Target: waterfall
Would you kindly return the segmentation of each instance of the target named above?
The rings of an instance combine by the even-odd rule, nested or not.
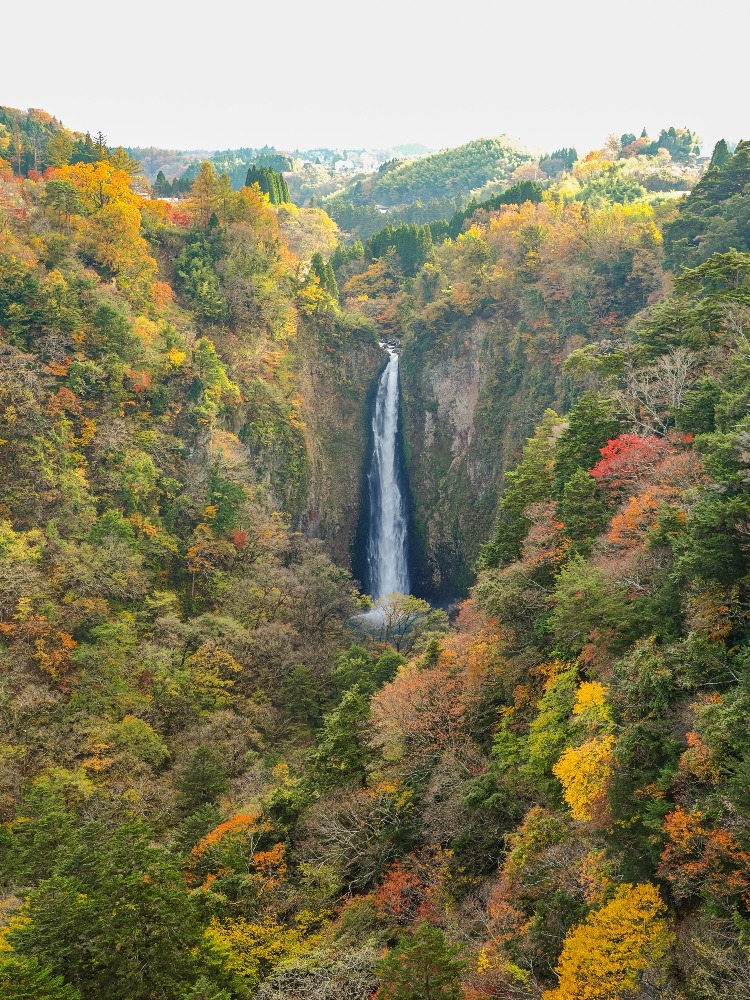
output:
[[[373,448],[367,475],[369,495],[369,518],[366,553],[369,589],[372,597],[376,599],[395,592],[407,594],[410,588],[407,553],[407,506],[404,486],[402,481],[398,434],[400,390],[399,379],[399,356],[391,345],[382,344],[390,356],[378,383],[372,425]]]

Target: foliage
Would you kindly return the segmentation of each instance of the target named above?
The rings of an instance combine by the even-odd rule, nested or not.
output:
[[[661,963],[667,954],[672,942],[672,935],[664,918],[665,906],[655,886],[645,884],[636,886],[623,885],[616,892],[613,899],[596,911],[582,924],[573,929],[566,939],[558,968],[559,988],[545,992],[545,1000],[599,1000],[623,997],[637,988],[643,977],[659,973]]]
[[[221,153],[192,166],[179,204],[166,160],[152,199],[128,152],[69,132],[43,112],[0,112],[0,662],[0,979],[3,995],[54,1000],[200,1000],[401,997],[726,997],[745,988],[750,895],[749,690],[750,367],[747,346],[750,262],[741,244],[744,148],[719,148],[694,196],[649,204],[643,194],[697,178],[692,132],[616,136],[588,156],[561,148],[538,163],[495,139],[454,154],[386,164],[377,175],[332,183],[333,204],[363,232],[347,246],[323,210],[278,203],[244,179],[251,164],[277,185],[295,164],[270,149]],[[358,511],[357,484],[366,435],[367,392],[381,362],[375,332],[401,342],[404,444],[411,487],[415,595],[388,595],[370,615],[346,569]],[[483,544],[478,579],[469,600],[454,604]],[[674,267],[688,264],[671,279],[662,269],[661,225]],[[420,185],[427,201],[402,205]],[[446,606],[434,607],[421,595],[440,593]]]
[[[717,143],[709,168],[688,197],[679,214],[665,227],[665,245],[668,265],[675,269],[682,267],[693,267],[705,261],[713,254],[726,252],[732,249],[742,252],[750,251],[747,234],[747,222],[750,205],[747,194],[747,184],[750,177],[750,143],[743,141],[738,144],[733,154],[729,154],[724,140]]]
[[[41,882],[10,929],[8,940],[21,954],[31,957],[44,956],[51,968],[88,997],[147,998],[154,990],[173,991],[188,979],[191,967],[190,950],[198,941],[193,905],[184,890],[184,883],[176,866],[160,850],[149,846],[147,833],[135,824],[121,828],[106,838],[100,824],[92,824],[82,835],[77,859],[74,850],[60,873]],[[82,940],[88,942],[82,956]]]
[[[593,818],[593,809],[602,799],[612,772],[612,753],[615,743],[614,736],[596,737],[576,748],[568,748],[553,767],[553,772],[563,785],[564,795],[574,818],[580,820],[589,820]]]
[[[520,463],[506,475],[503,493],[499,506],[494,538],[481,549],[479,566],[488,567],[508,564],[520,555],[521,544],[528,532],[531,523],[524,513],[531,504],[549,499],[552,490],[555,453],[555,442],[562,428],[562,422],[555,412],[549,409],[544,415],[533,438],[529,439],[524,449]]]
[[[8,953],[0,954],[0,985],[3,997],[7,1000],[79,1000],[80,995],[72,986],[65,984],[60,976],[56,976],[34,959],[25,959]]]
[[[245,186],[257,185],[262,193],[267,195],[272,205],[278,205],[290,201],[288,186],[282,174],[269,167],[252,165],[248,170],[245,180]]]
[[[376,996],[384,1000],[414,1000],[428,996],[433,1000],[458,1000],[461,994],[458,978],[465,963],[455,958],[460,949],[447,945],[441,931],[427,923],[421,923],[410,937],[404,938],[390,951],[378,968],[379,987]]]
[[[532,162],[533,156],[506,137],[479,139],[454,149],[446,150],[416,159],[396,161],[382,166],[377,174],[356,178],[349,187],[323,200],[324,207],[343,229],[358,232],[363,238],[373,234],[382,227],[383,216],[376,205],[402,209],[401,213],[391,213],[394,218],[406,224],[423,224],[452,214],[457,207],[456,198],[480,191],[488,184],[506,185],[518,166]]]

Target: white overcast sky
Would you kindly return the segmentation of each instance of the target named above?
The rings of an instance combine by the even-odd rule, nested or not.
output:
[[[284,148],[387,146],[417,141],[438,148],[504,132],[542,150],[573,144],[581,152],[601,145],[608,134],[687,125],[702,135],[706,152],[718,138],[750,138],[750,108],[746,48],[750,16],[743,0],[713,0],[699,5],[692,0],[514,0],[452,0],[307,0],[246,0],[237,4],[164,0],[36,2],[3,4],[0,13],[0,105],[45,108],[74,130],[104,131],[110,144],[212,149],[269,144]]]

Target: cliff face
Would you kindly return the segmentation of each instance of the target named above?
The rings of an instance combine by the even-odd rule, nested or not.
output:
[[[491,534],[503,475],[516,460],[521,445],[532,432],[535,418],[545,406],[560,406],[562,390],[558,372],[548,359],[538,355],[531,363],[527,349],[500,317],[471,317],[438,336],[425,334],[407,341],[402,358],[402,382],[407,461],[411,491],[413,528],[412,558],[415,589],[433,598],[446,599],[462,594],[470,584],[479,547]]]
[[[597,210],[578,204],[528,203],[482,218],[454,240],[446,240],[414,278],[400,279],[379,261],[344,286],[346,301],[378,319],[387,335],[400,338],[406,462],[412,497],[412,578],[415,592],[445,600],[466,592],[480,546],[490,536],[503,477],[546,406],[564,410],[563,358],[592,341],[610,352],[622,345],[627,323],[662,292],[661,238],[650,207],[615,205]],[[310,524],[317,527],[339,559],[350,542],[366,440],[363,420],[367,394],[378,368],[375,344],[371,344],[372,361],[358,360],[345,338],[324,347],[332,353],[330,371],[317,373],[312,360],[310,387],[321,407],[321,415],[309,414],[316,470]],[[330,499],[331,513],[321,514],[325,500]]]
[[[325,327],[308,322],[302,326],[295,345],[296,375],[302,400],[300,409],[303,417],[308,469],[306,509],[299,511],[298,524],[309,536],[322,538],[328,552],[337,563],[351,568],[360,507],[360,490],[367,447],[369,398],[383,360],[383,354],[370,327],[355,328]]]

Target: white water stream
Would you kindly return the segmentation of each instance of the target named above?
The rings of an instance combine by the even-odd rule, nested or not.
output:
[[[410,587],[407,552],[407,508],[399,466],[398,443],[399,397],[399,358],[395,349],[389,345],[383,344],[390,357],[378,383],[372,427],[373,451],[368,472],[370,511],[367,544],[367,562],[371,595],[375,600],[392,593],[408,594]]]

